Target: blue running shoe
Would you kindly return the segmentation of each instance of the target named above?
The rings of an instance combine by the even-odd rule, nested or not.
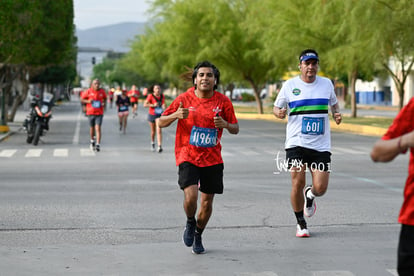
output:
[[[203,254],[205,251],[204,247],[203,247],[201,234],[200,234],[196,232],[194,238],[194,242],[192,252],[194,254]]]
[[[191,222],[187,221],[185,231],[184,229],[183,240],[184,244],[188,247],[192,246],[194,242],[194,238],[196,227],[196,221]]]

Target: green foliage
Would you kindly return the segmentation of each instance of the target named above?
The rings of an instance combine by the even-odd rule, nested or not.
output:
[[[255,101],[255,99],[254,95],[253,95],[249,93],[243,92],[242,94],[241,92],[242,102],[250,102]]]
[[[29,68],[31,72],[31,76],[32,80],[54,83],[73,81],[75,77],[75,65],[76,53],[73,23],[73,2],[69,0],[56,1],[50,0],[37,1],[19,0],[6,0],[0,2],[0,62],[9,68]],[[7,79],[4,81],[10,83],[13,79]]]
[[[12,64],[41,65],[56,64],[64,62],[73,57],[73,2],[69,0],[56,1],[50,0],[37,1],[21,0],[6,0],[0,2],[0,61]]]
[[[411,33],[414,26],[414,2],[409,0],[394,1],[322,0],[307,1],[303,0],[263,0],[259,3],[255,0],[216,0],[211,5],[195,0],[176,1],[168,0],[155,0],[152,7],[154,18],[153,27],[133,41],[131,50],[118,65],[122,66],[134,72],[148,82],[168,82],[181,89],[193,84],[181,81],[178,76],[201,60],[208,59],[220,68],[222,83],[241,82],[247,83],[258,93],[266,82],[277,82],[285,72],[297,70],[298,56],[304,48],[315,48],[321,56],[320,67],[324,74],[333,79],[340,79],[353,87],[356,76],[370,81],[384,65],[391,55],[398,56],[398,61],[412,61],[407,57],[414,56],[414,37]]]
[[[74,81],[76,76],[76,71],[74,67],[73,66],[57,65],[56,66],[52,66],[46,67],[40,74],[32,75],[30,81],[33,83],[40,83],[59,84],[64,83],[68,81]]]

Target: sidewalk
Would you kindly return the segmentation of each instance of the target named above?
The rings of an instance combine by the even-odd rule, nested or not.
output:
[[[23,131],[23,123],[28,113],[29,115],[29,110],[24,110],[23,106],[20,106],[17,111],[14,120],[14,122],[11,122],[7,123],[8,128],[9,126],[9,131],[5,133],[0,133],[0,142],[17,132],[22,131]]]
[[[9,131],[5,133],[0,133],[0,142],[17,132],[24,129],[21,122],[18,123],[14,122],[12,123],[8,123]]]

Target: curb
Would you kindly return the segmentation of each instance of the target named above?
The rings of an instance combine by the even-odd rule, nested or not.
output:
[[[8,132],[2,133],[0,133],[0,142],[1,142],[9,137],[15,133],[20,131],[23,127],[19,125],[16,125],[16,127],[10,127]]]
[[[330,121],[330,126],[332,131],[345,132],[350,132],[362,135],[373,136],[378,136],[380,137],[384,135],[387,129],[379,127],[368,126],[351,124],[347,123],[342,123],[338,125],[334,122]],[[236,113],[236,118],[240,119],[253,120],[263,120],[272,121],[278,123],[287,123],[287,119],[282,120],[277,118],[272,114],[254,114],[240,113]]]

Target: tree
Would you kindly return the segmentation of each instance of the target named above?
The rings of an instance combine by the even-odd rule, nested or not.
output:
[[[298,65],[298,55],[303,49],[310,48],[316,49],[321,57],[320,64],[320,69],[332,79],[345,74],[348,76],[348,82],[350,87],[352,116],[356,118],[356,110],[355,83],[358,76],[363,75],[370,79],[373,73],[373,67],[376,57],[370,54],[374,51],[372,37],[365,35],[371,31],[369,21],[373,19],[375,8],[372,1],[357,1],[351,0],[347,1],[337,0],[328,1],[324,0],[309,1],[299,0],[284,0],[276,2],[270,0],[265,4],[268,8],[268,14],[262,17],[261,24],[269,26],[265,30],[266,35],[269,39],[266,48],[270,55],[275,57],[287,70],[296,70],[293,64]],[[276,12],[274,16],[270,18],[270,13]]]
[[[371,36],[366,35],[372,32],[374,27],[371,23],[376,20],[378,7],[374,1],[359,1],[355,0],[349,1],[343,1],[337,0],[326,2],[322,0],[320,4],[323,9],[323,17],[329,19],[319,21],[316,27],[321,28],[325,26],[330,26],[326,29],[330,38],[332,39],[328,49],[321,48],[326,51],[327,63],[326,71],[334,76],[338,76],[345,72],[348,80],[348,86],[351,97],[351,117],[357,117],[357,107],[355,86],[357,79],[363,76],[367,80],[372,80],[375,68],[374,65],[378,57],[374,54],[376,49],[375,43]]]
[[[399,108],[401,109],[404,104],[406,78],[412,73],[414,62],[414,36],[411,34],[414,27],[414,2],[407,0],[395,1],[391,3],[377,0],[377,3],[380,8],[377,12],[378,16],[375,22],[375,29],[373,29],[373,35],[379,43],[376,45],[378,54],[380,52],[380,63],[390,75],[394,82],[399,96]]]
[[[26,89],[20,96],[13,99],[18,102],[12,105],[16,108],[22,103],[27,94],[28,82],[27,74],[41,74],[49,66],[53,66],[65,64],[65,66],[75,66],[75,61],[76,51],[74,50],[73,5],[72,0],[54,1],[50,0],[42,1],[8,0],[0,1],[0,63],[1,87],[3,96],[8,97],[14,80],[18,78],[26,84],[22,86]],[[6,121],[7,106],[3,104],[2,113],[3,117]]]
[[[152,73],[179,86],[181,81],[176,77],[184,72],[186,67],[190,68],[202,60],[209,60],[221,69],[223,82],[244,82],[249,84],[254,90],[259,113],[263,113],[263,108],[260,96],[261,91],[272,72],[275,68],[273,60],[267,58],[263,53],[263,39],[260,32],[250,29],[250,20],[254,20],[254,15],[250,14],[251,8],[257,2],[249,0],[214,1],[214,5],[206,5],[202,2],[193,0],[183,1],[174,1],[160,0],[154,2],[154,10],[159,12],[155,17],[160,20],[154,24],[154,28],[139,38],[133,43],[131,52],[127,56],[128,60],[138,70]]]
[[[257,11],[254,7],[260,7],[256,1],[242,0],[236,0],[232,1],[219,1],[213,6],[213,10],[206,15],[204,20],[207,24],[211,24],[210,31],[207,31],[207,36],[203,36],[200,55],[210,56],[218,62],[223,68],[225,72],[229,72],[227,77],[227,81],[246,82],[253,88],[259,114],[263,114],[263,106],[260,94],[266,83],[272,76],[273,74],[278,72],[275,64],[274,59],[268,57],[264,51],[264,39],[262,32],[255,30],[253,23],[256,19]]]

